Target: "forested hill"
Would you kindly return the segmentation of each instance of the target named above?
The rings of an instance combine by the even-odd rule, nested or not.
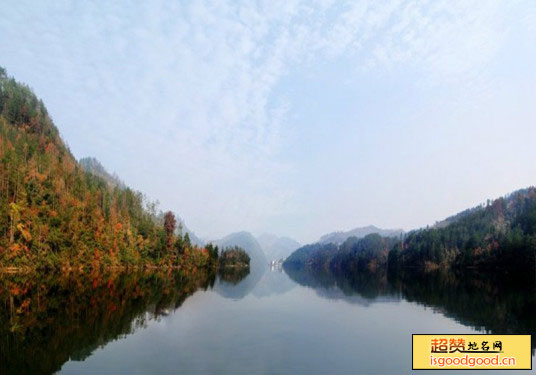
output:
[[[450,218],[442,225],[409,233],[402,242],[395,246],[390,254],[389,260],[392,267],[407,266],[413,266],[426,268],[459,266],[472,267],[485,267],[519,269],[533,268],[536,264],[536,190],[533,186],[526,189],[522,189],[493,201],[488,201],[486,205],[467,210],[460,214]]]
[[[409,232],[401,239],[382,237],[376,234],[368,235],[362,239],[350,238],[341,245],[329,244],[321,244],[309,245],[295,251],[285,262],[286,267],[295,266],[316,268],[320,267],[350,271],[388,267],[393,270],[405,268],[427,269],[463,267],[485,268],[511,270],[534,270],[536,266],[536,188],[523,189],[483,205],[462,212],[432,227]]]
[[[111,180],[99,175],[93,170],[86,172],[73,156],[60,137],[42,101],[38,99],[28,87],[7,76],[5,70],[0,69],[0,266],[90,267],[124,265],[157,264],[178,265],[185,262],[200,264],[209,260],[209,250],[195,251],[189,242],[174,234],[176,222],[173,214],[159,215],[154,205],[144,202],[142,194],[124,186],[116,179]],[[92,163],[84,163],[92,168],[99,167]]]

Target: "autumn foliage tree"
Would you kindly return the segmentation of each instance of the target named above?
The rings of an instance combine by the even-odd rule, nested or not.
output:
[[[176,219],[174,214],[170,211],[169,211],[165,213],[164,218],[164,228],[166,235],[166,249],[170,252],[173,246],[174,233],[176,226]]]

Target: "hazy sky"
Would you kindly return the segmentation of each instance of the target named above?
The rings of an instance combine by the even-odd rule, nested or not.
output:
[[[200,237],[216,238],[233,231],[272,232],[310,243],[326,232],[366,225],[410,229],[430,224],[456,212],[523,187],[536,184],[536,1],[467,1],[389,1],[193,1],[43,1],[3,0],[0,4],[0,64],[14,77],[30,85],[45,102],[64,139],[76,157],[94,156],[129,185],[160,201],[160,208],[175,210]]]

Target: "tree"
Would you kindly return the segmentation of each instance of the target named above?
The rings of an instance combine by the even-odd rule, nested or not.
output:
[[[219,254],[218,253],[218,246],[214,246],[212,243],[208,243],[205,248],[208,250],[210,259],[214,262],[217,262]]]
[[[166,248],[168,251],[172,249],[173,241],[173,236],[176,226],[176,220],[174,214],[170,211],[168,211],[164,216],[164,227],[166,235]]]
[[[185,233],[184,238],[184,246],[188,248],[191,248],[191,241],[188,233]]]

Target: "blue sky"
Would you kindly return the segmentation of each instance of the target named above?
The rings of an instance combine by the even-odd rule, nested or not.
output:
[[[233,231],[272,232],[309,242],[327,232],[371,224],[383,227],[411,229],[424,226],[481,202],[536,183],[536,1],[246,1],[46,2],[5,0],[0,5],[0,64],[19,80],[28,83],[45,102],[55,122],[76,157],[94,156],[131,186],[160,201],[160,208],[176,211],[196,233],[205,238],[216,238]]]

